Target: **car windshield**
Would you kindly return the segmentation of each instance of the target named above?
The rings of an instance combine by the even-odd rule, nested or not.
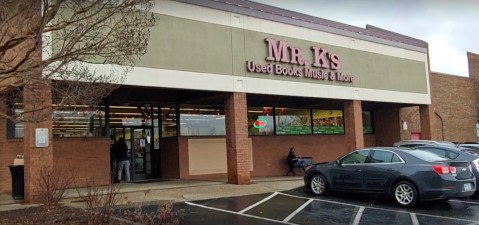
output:
[[[427,151],[421,150],[411,150],[413,151],[408,151],[406,152],[420,159],[428,162],[443,161],[448,160],[448,159],[435,154]]]

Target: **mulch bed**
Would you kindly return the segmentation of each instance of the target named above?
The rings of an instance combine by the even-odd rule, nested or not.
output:
[[[24,209],[15,210],[7,211],[0,211],[0,225],[32,225],[45,224],[68,225],[84,225],[88,224],[88,213],[81,209],[64,206],[58,206],[54,208],[42,206],[38,207],[32,207]],[[124,225],[130,223],[123,222],[116,220],[112,220],[109,224],[116,225]]]

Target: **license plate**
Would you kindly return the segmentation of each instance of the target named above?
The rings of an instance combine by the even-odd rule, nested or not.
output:
[[[464,191],[471,191],[472,190],[472,186],[471,183],[467,183],[465,184],[464,185]]]

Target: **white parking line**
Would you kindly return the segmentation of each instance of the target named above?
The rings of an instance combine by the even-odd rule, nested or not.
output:
[[[448,201],[456,202],[465,203],[479,205],[479,202],[464,201],[460,200],[455,200],[452,199]]]
[[[299,225],[297,224],[292,223],[288,222],[285,222],[277,220],[266,218],[261,217],[248,214],[244,214],[232,211],[222,209],[211,207],[206,206],[186,201],[185,203],[189,205],[207,209],[214,210],[227,213],[253,218],[267,221],[280,223],[282,224],[295,225]]]
[[[242,214],[247,211],[257,206],[258,205],[263,203],[264,202],[265,202],[278,194],[280,192],[274,192],[273,194],[269,196],[254,204],[238,212],[238,213]]]
[[[286,196],[297,198],[306,199],[311,199],[320,201],[325,202],[337,204],[349,206],[356,207],[360,207],[360,206],[348,203],[337,202],[328,200],[313,198],[304,197],[300,196],[293,195],[280,192],[277,194],[280,194]]]
[[[365,209],[365,207],[361,206],[358,211],[353,222],[353,225],[358,225],[360,222],[362,216]]]
[[[332,203],[337,204],[350,206],[357,207],[363,207],[363,206],[347,203],[337,202],[329,200],[325,200],[321,199],[304,197],[300,196],[297,196],[280,192],[279,194],[292,197],[304,199],[313,199],[317,201]],[[450,219],[460,221],[475,223],[478,221],[465,219],[451,217],[441,216],[428,214],[416,213],[416,215],[431,217],[443,219]],[[374,207],[365,206],[365,208],[369,209],[373,209],[386,211],[400,213],[411,213],[403,210],[397,210],[389,209]],[[455,201],[457,200],[452,200]],[[472,202],[467,202],[470,203]]]
[[[313,201],[315,200],[313,199],[311,199],[309,200],[298,208],[296,210],[283,220],[283,222],[289,222],[289,220],[290,220],[300,212],[309,204]]]
[[[410,213],[410,215],[413,225],[419,225],[419,222],[417,218],[416,213]]]

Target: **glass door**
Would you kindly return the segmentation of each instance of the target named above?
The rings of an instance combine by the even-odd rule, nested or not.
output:
[[[132,181],[135,181],[160,178],[160,174],[159,143],[158,134],[154,135],[155,130],[151,127],[125,127],[121,128],[111,128],[112,139],[116,141],[121,137],[123,137],[128,147],[128,154],[130,158],[130,172]],[[117,161],[112,160],[112,172],[116,167]]]
[[[131,157],[132,161],[132,168],[133,180],[140,180],[149,179],[153,178],[152,167],[152,151],[151,153],[153,139],[152,132],[152,128],[132,128],[132,153]]]

